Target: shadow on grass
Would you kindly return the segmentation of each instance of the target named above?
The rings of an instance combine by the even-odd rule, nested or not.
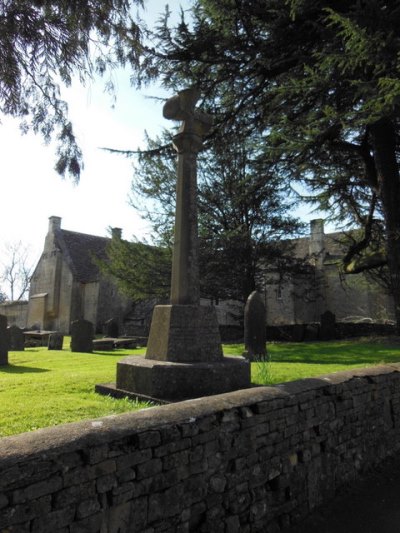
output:
[[[10,365],[6,366],[0,366],[0,372],[4,373],[13,374],[35,373],[42,373],[51,371],[48,369],[46,369],[31,367],[15,365]]]

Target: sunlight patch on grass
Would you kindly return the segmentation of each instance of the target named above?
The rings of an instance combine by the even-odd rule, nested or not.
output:
[[[149,404],[123,399],[118,400],[94,393],[94,388],[97,383],[115,382],[116,364],[120,359],[129,355],[143,355],[146,348],[130,349],[120,349],[109,352],[96,352],[89,354],[70,352],[68,338],[64,343],[64,349],[59,351],[49,351],[46,347],[30,348],[22,352],[9,352],[9,366],[0,367],[0,436],[5,436],[59,424],[126,412],[149,407]],[[349,341],[302,343],[267,343],[269,361],[265,363],[260,361],[251,364],[252,382],[256,384],[273,384],[321,375],[334,372],[384,363],[400,362],[400,343],[394,342]],[[224,354],[239,356],[243,354],[244,348],[243,344],[223,345]]]
[[[350,340],[326,342],[294,343],[267,343],[267,349],[270,359],[268,371],[268,384],[273,384],[316,376],[356,368],[366,367],[383,363],[400,362],[400,345],[397,341],[381,342],[372,342],[367,338],[366,340]],[[262,363],[257,362],[252,363],[251,376],[252,382],[256,384],[265,384],[265,369],[258,368]],[[241,355],[244,350],[243,345],[239,344],[224,345],[224,354],[229,355]]]
[[[73,353],[68,350],[52,351],[39,347],[20,352],[9,352],[9,367],[0,367],[0,436],[5,436],[59,424],[131,411],[148,407],[147,403],[124,399],[115,399],[94,393],[94,384],[115,381],[117,361],[125,356],[136,354],[139,350],[116,350],[105,355],[77,353]]]

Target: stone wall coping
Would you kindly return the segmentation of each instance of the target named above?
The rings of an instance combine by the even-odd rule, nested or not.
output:
[[[257,386],[219,395],[189,400],[166,405],[151,407],[144,410],[71,423],[42,429],[0,439],[0,468],[8,467],[19,462],[29,461],[35,456],[48,458],[80,449],[104,444],[135,434],[177,424],[194,422],[198,419],[218,413],[259,403],[282,399],[288,399],[294,395],[338,385],[354,379],[364,378],[369,379],[400,371],[400,363],[395,363],[328,374],[322,376],[289,382],[270,387]]]

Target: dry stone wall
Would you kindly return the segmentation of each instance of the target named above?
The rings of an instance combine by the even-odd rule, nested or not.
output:
[[[270,388],[262,387],[152,408],[143,411],[51,428],[0,440],[0,531],[10,533],[50,533],[205,532],[252,532],[275,533],[305,516],[317,506],[333,496],[340,487],[356,478],[359,473],[400,449],[400,365],[388,365],[294,382]]]

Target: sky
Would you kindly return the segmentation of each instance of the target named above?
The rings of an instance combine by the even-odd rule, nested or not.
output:
[[[155,86],[139,92],[129,85],[129,72],[121,71],[113,75],[117,90],[117,99],[114,107],[109,95],[105,94],[103,82],[89,84],[84,87],[77,84],[65,92],[70,114],[84,157],[84,168],[78,186],[67,178],[63,179],[53,170],[56,158],[54,145],[45,146],[40,136],[31,134],[21,135],[17,121],[8,117],[0,117],[0,143],[1,147],[0,170],[3,179],[2,202],[0,209],[0,265],[7,261],[5,245],[20,242],[29,249],[31,262],[35,264],[40,257],[48,227],[48,217],[57,216],[62,217],[61,228],[95,235],[106,236],[110,227],[122,228],[123,237],[129,240],[133,237],[151,239],[150,229],[137,212],[129,204],[130,185],[133,175],[132,160],[103,150],[101,146],[124,150],[132,150],[145,147],[144,138],[145,130],[153,137],[164,128],[171,128],[171,123],[162,117],[162,101],[156,101],[150,97],[170,96]],[[163,10],[164,0],[146,0],[147,17],[154,21]],[[168,4],[173,13],[181,6],[185,9],[191,5],[191,0],[169,0]]]
[[[0,167],[3,186],[0,213],[0,264],[6,260],[5,244],[21,242],[29,248],[33,263],[39,259],[48,227],[48,217],[57,216],[62,218],[62,228],[95,235],[106,236],[110,227],[121,227],[125,239],[151,237],[147,224],[129,204],[128,199],[133,172],[133,160],[102,150],[101,147],[126,150],[135,150],[139,147],[145,148],[144,138],[145,130],[151,135],[157,134],[164,127],[171,127],[171,123],[162,117],[162,102],[153,100],[151,96],[171,96],[154,86],[140,92],[131,87],[129,80],[130,71],[118,71],[113,77],[117,90],[117,99],[115,105],[109,95],[104,93],[104,81],[89,84],[84,87],[78,84],[65,91],[65,98],[69,106],[69,115],[72,120],[84,158],[84,168],[78,186],[68,178],[62,179],[54,170],[56,158],[54,144],[46,146],[40,136],[32,134],[21,135],[18,121],[9,117],[0,116],[0,144],[1,148]],[[154,21],[164,9],[164,0],[145,0],[147,17]],[[180,5],[184,8],[190,6],[190,0],[167,0],[171,11],[178,10]]]

